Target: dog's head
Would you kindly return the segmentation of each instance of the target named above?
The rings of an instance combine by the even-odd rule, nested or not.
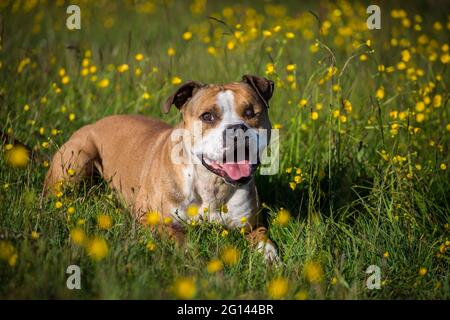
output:
[[[192,143],[187,144],[188,153],[199,160],[202,165],[211,172],[221,177],[228,183],[236,185],[246,184],[251,180],[260,160],[260,155],[269,142],[271,125],[268,114],[269,101],[272,96],[274,88],[273,82],[262,77],[250,75],[244,75],[241,82],[236,82],[223,85],[212,84],[208,85],[193,81],[189,81],[180,86],[176,92],[168,98],[163,108],[164,113],[169,112],[171,105],[175,105],[181,112],[183,116],[182,128],[191,134]]]

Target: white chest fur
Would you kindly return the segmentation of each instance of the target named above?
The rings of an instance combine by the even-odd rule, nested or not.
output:
[[[242,186],[234,186],[224,183],[221,177],[216,176],[209,172],[204,168],[195,168],[195,166],[187,166],[184,171],[185,179],[184,193],[185,199],[181,205],[177,208],[173,208],[172,213],[175,219],[180,222],[183,221],[188,223],[194,221],[201,221],[216,222],[227,228],[238,228],[246,226],[252,221],[257,209],[257,197],[256,188],[253,181],[246,185]],[[187,211],[190,205],[198,207],[198,215],[194,216],[189,216]]]

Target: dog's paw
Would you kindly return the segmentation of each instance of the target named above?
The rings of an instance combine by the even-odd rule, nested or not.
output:
[[[257,251],[261,253],[264,257],[267,262],[272,263],[277,263],[280,261],[278,255],[277,250],[273,244],[269,241],[260,241],[257,246]]]

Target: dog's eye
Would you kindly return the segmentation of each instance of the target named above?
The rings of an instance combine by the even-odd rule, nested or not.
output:
[[[255,117],[255,113],[252,107],[248,107],[244,112],[244,116],[249,119]]]
[[[204,113],[199,117],[205,122],[213,122],[215,120],[215,116],[211,113],[210,112],[206,112]]]

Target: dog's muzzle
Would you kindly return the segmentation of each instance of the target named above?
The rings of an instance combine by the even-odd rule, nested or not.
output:
[[[224,178],[225,182],[235,185],[245,185],[251,181],[254,173],[259,165],[258,148],[257,142],[251,143],[250,139],[250,135],[246,134],[248,127],[243,124],[229,125],[223,132],[223,156],[221,161],[209,159],[206,155],[201,154],[201,162],[208,170]]]

